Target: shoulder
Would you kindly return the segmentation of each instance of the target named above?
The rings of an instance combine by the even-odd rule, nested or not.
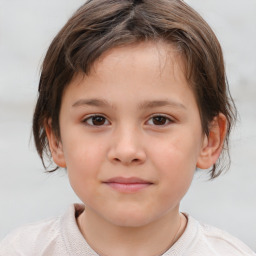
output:
[[[8,235],[7,235],[5,239],[0,242],[0,256],[5,255],[35,255],[38,251],[48,247],[49,244],[55,243],[59,234],[59,218],[53,218],[49,219],[35,223],[26,225],[15,230]]]
[[[0,244],[0,256],[18,256],[22,255],[31,256],[37,255],[38,256],[59,255],[63,256],[72,255],[76,252],[75,255],[88,255],[87,253],[92,251],[85,241],[76,223],[76,218],[84,209],[84,205],[72,204],[62,216],[27,225],[17,229],[8,235]],[[96,254],[90,253],[89,255],[94,255]]]
[[[251,256],[256,255],[250,248],[241,241],[228,233],[227,232],[212,226],[198,222],[191,217],[189,217],[189,220],[195,224],[198,228],[197,237],[198,235],[198,246],[202,248],[206,248],[210,250],[218,255],[233,256]]]

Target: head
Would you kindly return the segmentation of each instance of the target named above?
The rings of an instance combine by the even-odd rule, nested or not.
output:
[[[143,0],[139,1],[133,0],[92,0],[84,4],[70,19],[54,39],[49,48],[43,63],[39,87],[39,95],[33,119],[33,131],[37,150],[44,164],[45,157],[51,157],[46,131],[50,119],[51,128],[57,138],[61,141],[60,122],[59,118],[64,93],[78,73],[88,75],[92,72],[94,64],[106,53],[113,49],[148,42],[157,43],[162,42],[177,52],[182,59],[184,74],[196,100],[200,116],[201,125],[203,134],[209,136],[213,120],[221,114],[226,118],[226,131],[223,148],[228,153],[229,134],[235,118],[235,108],[229,90],[226,78],[222,51],[219,43],[215,35],[209,26],[198,13],[182,1],[178,0]],[[211,178],[217,177],[223,170],[223,166],[220,161],[213,164],[211,171]]]

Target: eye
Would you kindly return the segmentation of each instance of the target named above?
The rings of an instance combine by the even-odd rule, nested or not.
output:
[[[88,117],[82,121],[84,122],[82,123],[86,123],[87,125],[94,126],[103,126],[108,125],[110,124],[108,120],[103,116],[98,115],[95,115]]]
[[[166,125],[168,124],[172,122],[173,122],[173,120],[166,116],[162,115],[157,115],[152,117],[148,120],[147,124],[148,123],[149,125],[162,126]]]

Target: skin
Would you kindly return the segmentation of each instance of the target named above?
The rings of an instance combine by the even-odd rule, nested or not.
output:
[[[57,139],[51,129],[51,119],[46,126],[46,130],[53,158],[56,164],[67,169],[70,183],[75,192],[86,206],[84,212],[78,217],[78,225],[83,235],[94,250],[103,255],[138,255],[142,256],[159,255],[168,249],[184,232],[186,225],[186,218],[178,212],[180,202],[190,186],[196,167],[205,169],[211,167],[219,157],[225,135],[225,117],[221,114],[212,121],[208,138],[202,131],[199,111],[193,92],[189,86],[183,71],[183,61],[174,48],[164,43],[146,42],[113,49],[107,52],[95,63],[89,75],[77,74],[64,92],[60,113],[60,128],[61,140]],[[134,179],[141,179],[134,186]],[[132,182],[127,182],[126,178],[133,178]],[[120,182],[120,177],[126,180]]]

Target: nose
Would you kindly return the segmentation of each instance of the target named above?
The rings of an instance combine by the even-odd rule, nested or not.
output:
[[[142,137],[136,129],[130,129],[126,127],[126,128],[117,130],[112,138],[111,145],[111,146],[108,153],[108,159],[113,163],[119,163],[125,165],[139,165],[145,162],[146,158],[146,153],[143,144]]]

